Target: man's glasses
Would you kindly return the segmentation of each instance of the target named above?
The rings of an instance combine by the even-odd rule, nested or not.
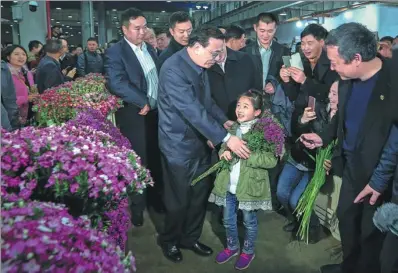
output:
[[[219,51],[211,51],[206,48],[203,48],[210,53],[213,60],[215,59],[220,55],[224,53],[224,49],[223,49]]]

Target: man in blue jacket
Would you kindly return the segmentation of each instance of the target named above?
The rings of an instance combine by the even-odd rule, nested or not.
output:
[[[161,152],[162,169],[164,176],[164,201],[166,208],[166,214],[164,230],[159,239],[159,243],[166,258],[174,262],[182,262],[182,255],[179,248],[187,248],[202,256],[208,256],[212,254],[212,249],[198,242],[201,233],[206,211],[207,200],[211,184],[207,179],[191,187],[191,181],[210,167],[211,159],[211,150],[208,146],[218,145],[224,141],[232,152],[243,158],[248,158],[250,152],[243,141],[238,138],[227,133],[226,128],[232,125],[219,107],[212,100],[208,76],[206,70],[217,62],[222,54],[225,46],[224,37],[220,30],[212,26],[202,26],[192,33],[190,37],[188,47],[176,53],[165,62],[160,71],[158,100],[159,116],[159,144]]]

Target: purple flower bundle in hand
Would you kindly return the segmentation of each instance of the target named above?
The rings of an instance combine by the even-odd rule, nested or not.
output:
[[[251,152],[257,153],[262,152],[267,152],[273,154],[277,157],[281,157],[284,152],[285,135],[282,127],[276,119],[270,113],[266,112],[263,117],[257,120],[253,127],[248,133],[243,136],[243,140],[247,141],[247,145]],[[211,174],[222,169],[229,168],[239,160],[237,156],[233,153],[233,160],[229,161],[223,159],[214,165],[204,173],[192,181],[191,185],[194,185],[201,180]]]
[[[28,272],[36,273],[43,272],[63,272],[67,273],[84,272],[126,272],[131,272],[135,271],[134,257],[130,253],[126,256],[116,245],[109,241],[105,233],[90,229],[90,223],[86,218],[82,217],[76,219],[69,215],[64,206],[51,203],[31,202],[18,201],[10,203],[2,203],[2,229],[1,233],[3,242],[1,251],[2,271],[7,273]]]

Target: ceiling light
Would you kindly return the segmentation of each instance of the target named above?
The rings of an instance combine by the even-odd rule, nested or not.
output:
[[[80,24],[80,21],[77,21],[78,24]]]
[[[297,27],[299,28],[303,26],[303,23],[301,21],[297,21],[296,26]]]
[[[51,21],[54,21],[54,19],[51,19]]]
[[[196,7],[197,9],[201,9],[201,6],[197,5]]]
[[[13,21],[17,23],[19,21],[15,20]]]
[[[357,1],[352,4],[354,5],[358,5],[360,3]]]
[[[61,10],[61,8],[59,7],[57,7],[56,10]]]
[[[61,22],[57,21],[56,23],[59,24]]]
[[[72,18],[72,15],[68,15],[68,18]]]
[[[81,32],[78,32],[78,34],[81,34]]]
[[[159,20],[159,17],[156,17],[156,20]]]
[[[351,19],[353,15],[351,11],[347,11],[344,13],[344,17],[347,19]]]
[[[112,17],[115,19],[117,19],[117,16]]]
[[[17,3],[19,1],[14,1],[12,2]]]
[[[7,34],[10,32],[8,31],[4,32]]]
[[[165,13],[165,10],[160,11],[163,13]]]
[[[282,16],[286,16],[288,14],[285,12],[283,12],[278,15]]]
[[[208,8],[208,6],[203,6],[203,7],[206,11]]]
[[[112,9],[112,11],[117,11],[117,9]]]
[[[3,8],[3,5],[1,5],[1,8]]]
[[[66,26],[68,28],[71,26]]]
[[[71,34],[70,36],[73,37],[75,35]]]
[[[12,23],[10,26],[13,27]]]
[[[165,2],[170,3],[172,1],[167,1]]]
[[[62,28],[63,27],[66,25],[62,24]]]

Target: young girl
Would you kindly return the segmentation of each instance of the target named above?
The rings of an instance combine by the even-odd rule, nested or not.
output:
[[[258,209],[267,210],[272,210],[270,187],[267,169],[272,168],[276,165],[277,159],[273,153],[254,153],[252,152],[247,160],[241,159],[233,165],[230,171],[224,170],[219,172],[216,179],[214,188],[210,197],[209,201],[224,207],[223,222],[226,230],[227,244],[227,248],[219,253],[216,258],[216,263],[223,264],[239,254],[239,244],[237,224],[237,209],[242,210],[245,229],[244,247],[235,265],[235,269],[242,270],[248,268],[255,256],[254,251],[254,245],[257,235],[257,220],[256,213]],[[240,96],[236,108],[237,123],[232,126],[230,133],[241,138],[250,131],[253,126],[262,113],[264,103],[261,91],[251,90]],[[221,159],[232,160],[232,155],[224,144],[219,153]]]

